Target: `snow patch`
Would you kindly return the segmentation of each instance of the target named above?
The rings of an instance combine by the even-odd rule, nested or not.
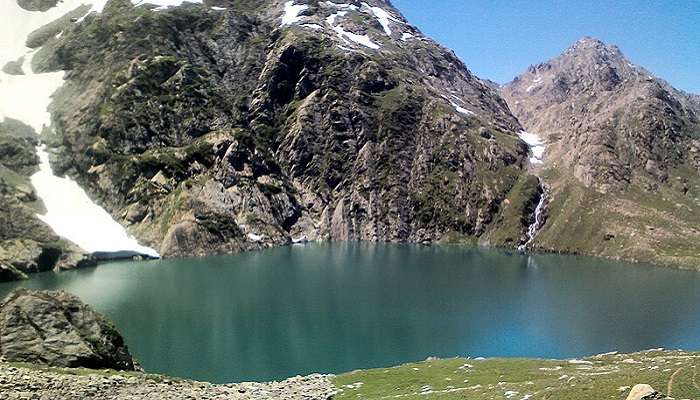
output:
[[[78,245],[84,250],[91,253],[98,252],[108,252],[131,251],[159,259],[159,254],[153,249],[139,245],[135,239],[127,234],[125,228],[118,223],[103,209],[94,203],[77,183],[71,179],[58,177],[53,174],[49,161],[49,156],[43,145],[36,149],[40,160],[40,170],[31,177],[31,182],[46,208],[46,214],[37,216],[47,224],[59,235]]]
[[[542,80],[541,76],[537,76],[533,81],[531,85],[526,88],[526,92],[530,92],[535,88],[541,85],[542,81]]]
[[[340,4],[334,3],[330,1],[326,1],[325,3],[327,6],[342,9],[347,9],[356,11],[359,10],[359,7],[355,5],[349,4]]]
[[[347,11],[339,11],[339,12],[332,14],[328,17],[327,16],[326,21],[329,25],[333,26],[334,25],[337,18],[340,17],[347,15]]]
[[[1,5],[2,13],[0,28],[0,69],[8,62],[16,60],[26,53],[31,50],[25,46],[26,39],[31,32],[59,18],[83,4],[84,0],[64,0],[45,12],[35,12],[24,10],[13,0],[3,0]],[[3,95],[8,92],[2,91]]]
[[[252,233],[248,233],[247,235],[248,239],[254,242],[259,242],[263,240],[264,238],[264,236],[263,235],[259,235]]]
[[[334,26],[337,18],[347,15],[347,11],[340,11],[333,14],[326,18],[326,21],[339,36],[343,40],[347,39],[351,41],[366,47],[377,50],[381,47],[381,46],[371,41],[368,35],[361,35],[355,34],[351,32],[346,31],[340,26]]]
[[[370,10],[380,24],[383,28],[386,34],[390,36],[392,32],[390,25],[391,22],[397,22],[401,23],[402,22],[394,17],[381,7],[373,7],[363,1],[362,5]]]
[[[55,7],[45,12],[32,12],[21,9],[14,1],[8,1],[3,6],[3,22],[0,26],[0,65],[24,57],[23,70],[25,75],[12,76],[0,71],[0,120],[11,118],[19,120],[30,126],[39,134],[51,124],[51,116],[48,110],[52,95],[63,83],[64,71],[36,74],[32,71],[31,64],[35,51],[24,46],[26,39],[31,32],[51,22],[73,10],[82,4],[82,0],[64,0]],[[68,178],[61,178],[53,175],[46,150],[43,146],[36,148],[40,161],[40,170],[31,177],[31,182],[46,208],[46,214],[37,216],[48,224],[57,234],[71,241],[86,251],[93,252],[131,251],[152,257],[160,257],[155,250],[139,245],[136,240],[130,237],[122,226],[112,219],[106,211],[94,203],[90,199],[77,183]]]
[[[170,7],[176,7],[181,5],[184,3],[190,3],[201,4],[203,0],[131,0],[132,4],[136,6],[144,5],[146,4],[150,4],[158,6],[158,7],[154,9],[158,11],[166,9]]]
[[[176,7],[185,3],[202,4],[202,0],[130,0],[133,6],[150,5],[158,6],[153,10],[157,11],[161,11],[171,7]],[[86,3],[91,3],[92,5],[90,10],[83,16],[76,21],[76,23],[82,22],[89,14],[96,13],[102,13],[106,4],[110,0],[95,0],[91,2],[86,0]],[[211,7],[211,9],[217,9],[221,7]]]
[[[464,114],[464,115],[473,116],[475,115],[475,113],[460,106],[455,104],[456,103],[452,103],[452,104],[457,112]]]
[[[342,37],[345,37],[350,40],[356,43],[369,48],[376,50],[381,48],[381,46],[371,41],[368,35],[359,35],[351,32],[345,31],[342,27],[338,26],[332,29]]]
[[[228,9],[223,7],[211,6],[213,7],[209,7],[213,10],[216,11],[224,11]]]
[[[50,124],[50,114],[47,108],[51,102],[51,96],[63,83],[64,71],[39,74],[33,74],[30,65],[31,53],[26,56],[23,66],[24,75],[10,75],[0,72],[0,110],[0,119],[10,118],[19,120],[32,127],[37,133],[41,133],[44,126]]]
[[[294,1],[286,1],[284,8],[284,13],[282,19],[281,26],[290,25],[299,22],[303,17],[299,15],[304,10],[308,9],[308,5],[296,5]]]
[[[308,236],[304,235],[298,238],[292,238],[292,244],[296,245],[305,244],[309,242]]]
[[[525,131],[520,131],[518,135],[528,146],[532,154],[530,161],[533,164],[543,164],[543,156],[545,151],[545,147],[544,142],[537,134],[530,133]]]
[[[469,116],[473,116],[477,115],[473,112],[463,107],[459,104],[454,101],[455,100],[461,104],[465,104],[465,102],[458,97],[454,95],[451,95],[451,96],[454,100],[453,100],[444,95],[442,95],[443,98],[448,101],[455,110],[459,113]]]
[[[302,27],[307,28],[314,30],[323,30],[324,28],[324,27],[318,24],[303,24]]]
[[[415,38],[415,35],[411,34],[411,33],[406,32],[402,34],[401,40],[404,41],[409,41],[411,39]]]

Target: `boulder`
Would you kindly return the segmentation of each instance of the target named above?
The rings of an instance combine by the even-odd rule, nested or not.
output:
[[[655,390],[648,384],[638,384],[633,387],[628,396],[625,400],[654,400],[667,398],[665,396],[659,393]]]
[[[8,361],[37,363],[57,367],[81,367],[98,369],[135,370],[134,360],[128,350],[123,338],[111,323],[76,296],[63,291],[36,291],[24,289],[18,289],[9,294],[0,306],[0,356]]]

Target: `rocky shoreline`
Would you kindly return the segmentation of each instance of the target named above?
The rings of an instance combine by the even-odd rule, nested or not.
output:
[[[223,399],[246,400],[270,399],[293,400],[328,400],[337,392],[328,375],[297,376],[281,382],[228,384],[220,385],[138,373],[122,373],[110,370],[64,369],[39,367],[31,364],[13,364],[0,361],[0,393],[2,398],[7,400],[32,399],[40,400],[125,399]]]

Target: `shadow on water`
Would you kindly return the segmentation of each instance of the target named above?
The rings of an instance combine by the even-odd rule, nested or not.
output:
[[[139,262],[117,262],[79,271],[40,274],[19,285],[41,289],[64,289],[77,294],[115,322],[135,354],[149,371],[218,382],[276,379],[314,372],[340,372],[360,368],[388,366],[433,356],[495,356],[576,357],[614,350],[634,351],[655,347],[700,349],[700,313],[694,312],[700,303],[700,273],[624,264],[576,256],[530,255],[475,248],[354,243],[329,243],[287,247],[230,256]],[[2,296],[18,284],[0,285]]]

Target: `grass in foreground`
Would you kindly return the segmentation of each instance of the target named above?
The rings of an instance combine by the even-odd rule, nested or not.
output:
[[[468,399],[472,400],[493,399],[525,400],[548,399],[582,400],[625,399],[633,385],[641,383],[650,384],[657,390],[678,399],[700,399],[700,380],[697,376],[697,366],[700,362],[700,354],[677,351],[648,351],[629,355],[609,354],[578,360],[486,359],[487,360],[458,358],[443,360],[431,360],[390,368],[355,371],[337,376],[333,381],[341,391],[333,398],[337,400],[352,399]]]

